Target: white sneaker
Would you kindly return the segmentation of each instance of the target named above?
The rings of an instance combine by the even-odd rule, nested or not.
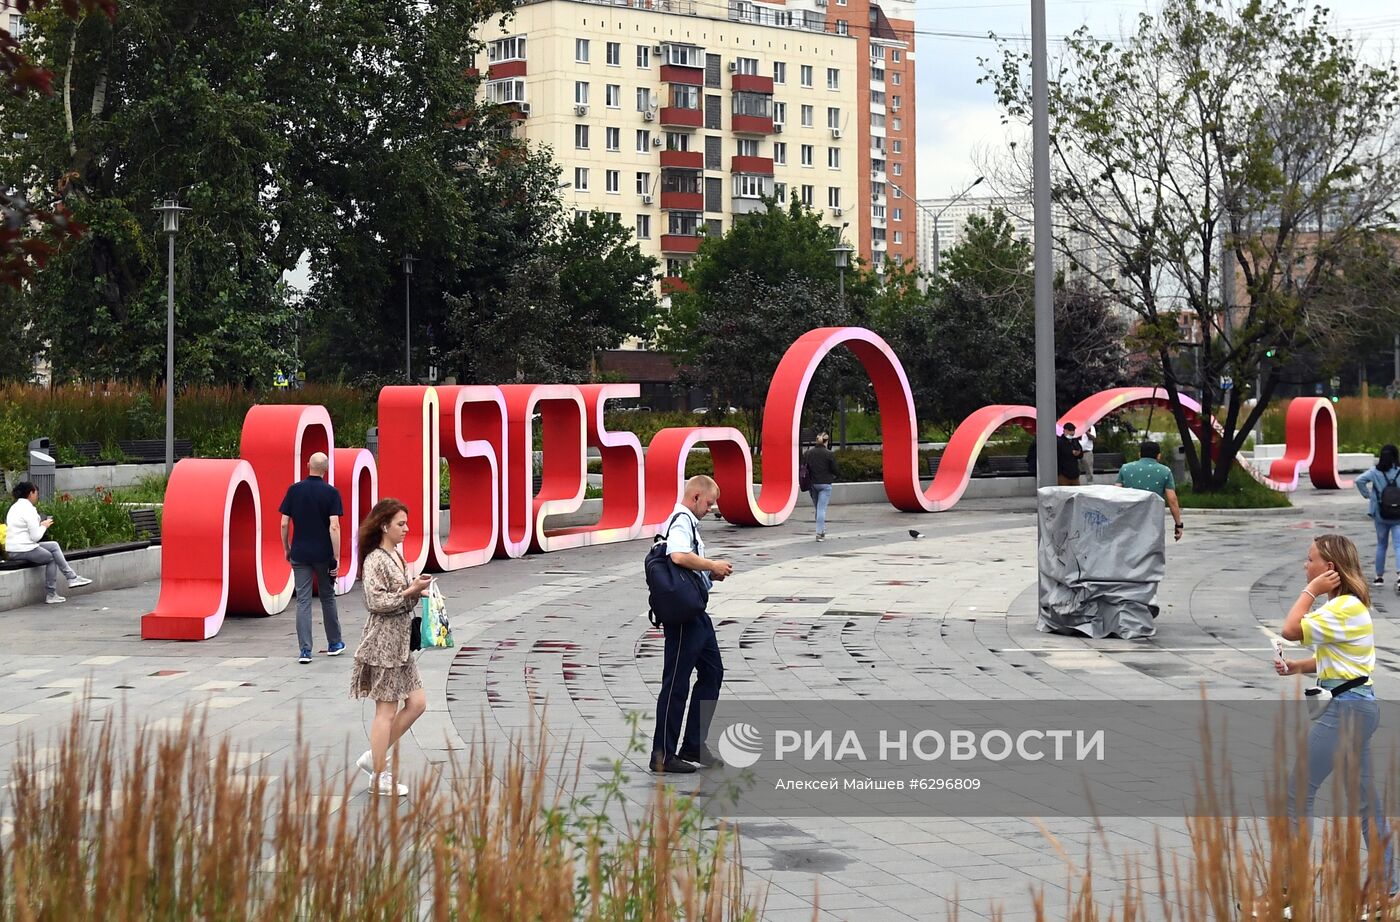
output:
[[[61,596],[56,593],[48,594],[45,600],[46,604],[59,604],[67,601],[66,597]]]
[[[409,793],[406,785],[395,782],[390,772],[383,772],[378,775],[377,779],[372,778],[370,789],[371,793],[384,796],[405,796]]]
[[[366,751],[356,760],[355,764],[358,769],[365,774],[368,779],[373,780],[373,757],[371,751]]]
[[[74,578],[68,581],[68,588],[72,589],[79,588],[90,585],[92,581],[91,579],[81,576],[75,576]]]

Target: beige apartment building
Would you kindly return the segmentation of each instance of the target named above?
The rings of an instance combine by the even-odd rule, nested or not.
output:
[[[564,199],[580,212],[598,209],[633,228],[643,249],[662,260],[666,291],[696,251],[702,235],[724,233],[736,216],[762,208],[760,197],[798,195],[865,257],[884,255],[873,248],[871,162],[869,33],[830,16],[826,0],[806,0],[808,7],[747,2],[707,3],[682,0],[626,0],[617,4],[580,0],[539,0],[522,5],[499,33],[487,36],[485,98],[516,107],[522,136],[550,149],[563,170]],[[910,248],[915,221],[910,213]]]

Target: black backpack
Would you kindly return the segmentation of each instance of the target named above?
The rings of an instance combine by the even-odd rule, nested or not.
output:
[[[685,514],[678,512],[669,519],[664,530],[658,533],[644,560],[645,576],[649,594],[649,621],[656,626],[685,627],[705,612],[708,600],[708,590],[700,574],[695,571],[679,566],[672,562],[666,548],[666,537],[677,516]],[[693,535],[694,541],[692,551],[698,553],[698,536]]]
[[[1400,520],[1400,485],[1396,479],[1387,478],[1383,472],[1385,483],[1379,495],[1378,511],[1381,519],[1391,521]]]

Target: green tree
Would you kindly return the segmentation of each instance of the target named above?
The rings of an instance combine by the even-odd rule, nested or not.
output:
[[[1068,233],[1057,238],[1065,248],[1096,247],[1102,260],[1083,269],[1120,305],[1139,316],[1138,335],[1159,364],[1197,489],[1223,489],[1238,452],[1278,385],[1280,364],[1264,360],[1272,349],[1286,357],[1307,348],[1346,348],[1342,331],[1357,329],[1369,307],[1331,297],[1332,279],[1343,274],[1357,239],[1386,223],[1400,193],[1394,120],[1400,108],[1400,78],[1395,67],[1365,64],[1351,40],[1333,34],[1326,9],[1268,0],[1233,6],[1218,0],[1168,0],[1157,15],[1140,15],[1136,29],[1116,45],[1081,30],[1068,38],[1049,93],[1054,197]],[[1243,385],[1225,392],[1221,433],[1190,430],[1179,397],[1186,380],[1179,345],[1185,339],[1198,345],[1202,403],[1216,409],[1221,376],[1247,386],[1259,375],[1263,383],[1252,411],[1245,413]],[[986,74],[1009,118],[1030,120],[1029,57],[1018,49],[1006,49]],[[1221,290],[1238,292],[1235,309],[1223,310]],[[1226,284],[1221,288],[1221,249],[1227,254]]]

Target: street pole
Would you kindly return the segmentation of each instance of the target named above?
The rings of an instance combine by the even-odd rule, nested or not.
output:
[[[1046,0],[1032,0],[1033,172],[1033,196],[1035,229],[1034,278],[1037,479],[1040,486],[1053,486],[1056,482],[1056,421],[1052,246],[1046,33]]]
[[[405,254],[402,258],[403,271],[405,282],[405,366],[406,382],[412,385],[411,362],[411,323],[410,300],[410,286],[413,269],[413,264],[415,260],[411,255]]]
[[[839,411],[839,433],[840,445],[844,451],[847,446],[847,431],[846,400],[844,393],[840,396]],[[838,285],[839,291],[839,302],[844,316],[845,307],[844,286],[844,266],[840,266],[839,271]]]
[[[174,392],[175,388],[174,367],[174,297],[175,277],[174,264],[175,232],[167,232],[168,250],[167,314],[166,409],[165,432],[165,458],[167,479],[173,474],[174,460]]]

